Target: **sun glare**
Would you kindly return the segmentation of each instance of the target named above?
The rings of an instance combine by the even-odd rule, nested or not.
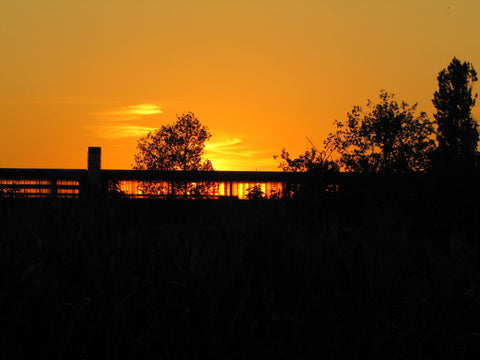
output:
[[[138,104],[140,105],[135,105],[129,106],[129,110],[125,111],[133,115],[148,115],[159,114],[163,113],[159,106],[151,104]]]

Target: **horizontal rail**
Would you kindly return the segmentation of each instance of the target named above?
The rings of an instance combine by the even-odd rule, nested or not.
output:
[[[86,179],[88,171],[79,169],[32,169],[10,168],[0,168],[0,179],[30,180],[49,180],[53,179],[60,180],[82,180]]]
[[[181,181],[194,182],[217,181],[272,182],[303,183],[302,182],[309,179],[322,179],[327,181],[346,182],[357,182],[362,183],[376,181],[404,181],[416,179],[418,180],[429,176],[429,174],[423,173],[395,174],[373,174],[351,173],[340,173],[322,174],[299,172],[268,172],[246,171],[172,171],[150,170],[100,170],[100,175],[103,180],[116,180],[159,181]],[[32,169],[10,168],[0,168],[0,179],[29,180],[62,180],[83,181],[87,180],[88,171],[80,169]]]
[[[74,190],[79,188],[79,185],[62,185],[56,184],[58,185],[52,184],[54,185],[47,184],[49,185],[43,184],[18,184],[14,183],[12,184],[0,184],[0,189],[52,189],[53,185],[56,189],[72,189]]]
[[[103,179],[114,180],[161,181],[205,182],[208,181],[218,182],[233,181],[258,182],[302,182],[305,177],[305,173],[281,172],[266,172],[244,171],[172,171],[150,170],[101,170],[101,175]]]
[[[299,172],[267,172],[245,171],[171,171],[149,170],[100,170],[100,177],[104,183],[110,180],[117,181],[163,181],[186,182],[280,182],[294,184],[299,184],[312,181],[320,181],[332,183],[370,184],[378,182],[392,182],[396,183],[403,182],[420,181],[430,175],[423,173],[399,174],[373,174],[351,173],[322,174]],[[0,168],[0,180],[24,180],[37,181],[46,180],[50,181],[61,180],[77,181],[82,184],[88,180],[88,171],[76,169],[34,169]],[[26,184],[26,186],[42,186],[41,184],[35,185]],[[66,186],[58,183],[57,187]]]
[[[166,183],[172,196],[182,186],[186,184],[213,183],[221,184],[224,193],[212,195],[217,196],[231,196],[242,193],[248,190],[245,186],[254,184],[279,183],[284,184],[279,188],[283,191],[288,192],[292,189],[298,189],[297,184],[305,188],[307,192],[311,189],[335,189],[332,191],[360,192],[364,189],[370,189],[390,187],[410,189],[422,187],[439,179],[439,175],[426,173],[388,174],[338,173],[325,174],[313,172],[267,172],[245,171],[171,171],[149,170],[97,170],[95,178],[88,170],[76,169],[34,169],[0,168],[0,195],[15,193],[15,196],[33,195],[52,196],[82,196],[86,193],[97,194],[101,193],[116,192],[112,185],[116,182],[153,182]],[[467,183],[476,182],[479,178],[479,174],[472,174],[464,178]],[[139,193],[135,196],[156,196]],[[448,180],[448,176],[442,175],[443,180]],[[166,194],[158,194],[160,198]],[[459,183],[457,178],[454,183]]]

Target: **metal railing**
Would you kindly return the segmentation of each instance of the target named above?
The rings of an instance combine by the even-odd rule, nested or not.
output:
[[[17,197],[79,197],[80,194],[85,191],[87,171],[83,170],[59,169],[20,169],[4,168],[0,170],[0,196]]]
[[[274,193],[282,196],[293,186],[300,186],[306,174],[300,173],[270,172],[213,171],[166,171],[144,170],[101,170],[96,172],[99,176],[92,181],[88,170],[66,169],[20,169],[2,168],[0,172],[0,196],[17,197],[68,197],[75,198],[87,196],[118,195],[128,197],[155,197],[164,198],[186,197],[197,198],[201,197],[208,198],[228,197],[247,198],[248,190],[256,186],[267,197],[271,197]],[[135,191],[124,191],[128,184],[135,184]]]
[[[144,170],[96,170],[96,177],[89,176],[89,170],[63,169],[20,169],[2,168],[0,172],[0,197],[58,197],[77,198],[89,196],[120,196],[132,198],[218,198],[227,197],[243,199],[249,198],[249,192],[256,191],[255,195],[267,198],[289,197],[300,189],[307,193],[315,194],[320,192],[358,193],[380,188],[405,188],[419,189],[424,186],[427,174],[392,175],[343,173],[333,174],[318,174],[283,172],[219,171],[166,171]]]
[[[65,197],[69,198],[115,196],[134,198],[219,198],[224,197],[244,199],[249,198],[276,198],[289,197],[300,191],[306,196],[314,197],[319,194],[330,193],[357,195],[386,189],[390,192],[419,192],[437,181],[436,175],[421,173],[403,174],[317,173],[271,172],[236,171],[170,171],[148,170],[101,170],[101,147],[88,147],[88,170],[68,169],[20,169],[4,168],[0,169],[0,197]],[[447,187],[451,188],[466,183],[477,183],[478,174],[465,176],[460,182],[456,177]]]

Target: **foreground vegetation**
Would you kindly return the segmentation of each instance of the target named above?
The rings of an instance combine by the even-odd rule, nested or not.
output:
[[[0,357],[8,359],[35,357],[54,359],[266,359],[306,359],[318,354],[328,358],[359,358],[363,356],[386,359],[462,358],[480,352],[480,252],[478,194],[462,186],[445,190],[432,188],[426,193],[359,192],[354,195],[333,195],[273,201],[151,201],[115,199],[94,201],[51,199],[0,199]]]

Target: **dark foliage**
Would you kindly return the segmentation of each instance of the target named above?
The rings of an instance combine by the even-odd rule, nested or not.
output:
[[[286,149],[282,149],[280,155],[274,155],[274,159],[280,157],[281,161],[278,167],[283,171],[292,172],[299,172],[314,171],[318,173],[334,173],[339,171],[339,168],[337,164],[332,158],[332,152],[330,147],[320,150],[316,148],[311,140],[307,138],[311,145],[310,149],[307,149],[304,154],[299,155],[298,157],[292,159]]]
[[[410,106],[404,102],[399,103],[394,99],[394,95],[381,90],[379,103],[375,103],[369,100],[367,104],[368,111],[364,112],[360,106],[355,106],[351,113],[347,114],[348,118],[346,123],[336,121],[337,131],[329,135],[326,143],[333,147],[340,155],[340,163],[348,171],[373,173],[380,172],[403,173],[413,171],[422,171],[428,169],[432,152],[435,146],[432,136],[434,132],[433,124],[427,117],[426,113],[422,112],[416,116],[417,104]]]
[[[0,199],[0,350],[3,358],[96,359],[263,359],[360,358],[405,359],[472,358],[480,353],[480,288],[478,284],[480,265],[479,221],[477,180],[451,178],[450,192],[421,179],[412,187],[405,186],[406,180],[366,182],[367,186],[354,182],[351,188],[320,199],[311,198],[307,201],[164,201],[115,199],[99,201],[32,199]]]
[[[476,121],[472,118],[471,110],[475,104],[475,100],[478,95],[472,93],[473,83],[478,80],[477,73],[471,64],[467,62],[462,62],[454,57],[448,67],[440,72],[437,78],[438,82],[438,90],[434,94],[433,103],[437,111],[434,115],[438,126],[437,134],[438,148],[438,152],[437,156],[446,165],[450,167],[471,166],[475,164],[477,156],[477,146],[479,138],[478,125]]]
[[[260,199],[264,199],[266,195],[265,194],[261,189],[261,185],[257,184],[252,187],[247,189],[247,199],[252,200]]]
[[[206,126],[202,125],[192,111],[177,117],[177,121],[172,125],[164,125],[159,129],[138,140],[137,146],[138,152],[135,156],[135,163],[132,169],[139,170],[170,170],[193,171],[198,170],[202,171],[214,169],[209,159],[203,159],[205,142],[209,140],[211,135]],[[199,196],[203,194],[207,194],[212,184],[175,184],[174,195],[192,195]],[[168,188],[169,184],[163,183],[142,183],[142,191],[146,194],[150,193],[159,195],[168,193]]]
[[[201,170],[213,170],[212,166],[209,160],[203,160],[204,149],[205,143],[211,136],[206,126],[202,125],[192,112],[188,112],[187,114],[177,115],[177,121],[172,125],[163,125],[160,129],[150,133],[138,141],[137,148],[139,152],[135,157],[135,165],[132,167],[137,170],[180,170],[184,171]]]

